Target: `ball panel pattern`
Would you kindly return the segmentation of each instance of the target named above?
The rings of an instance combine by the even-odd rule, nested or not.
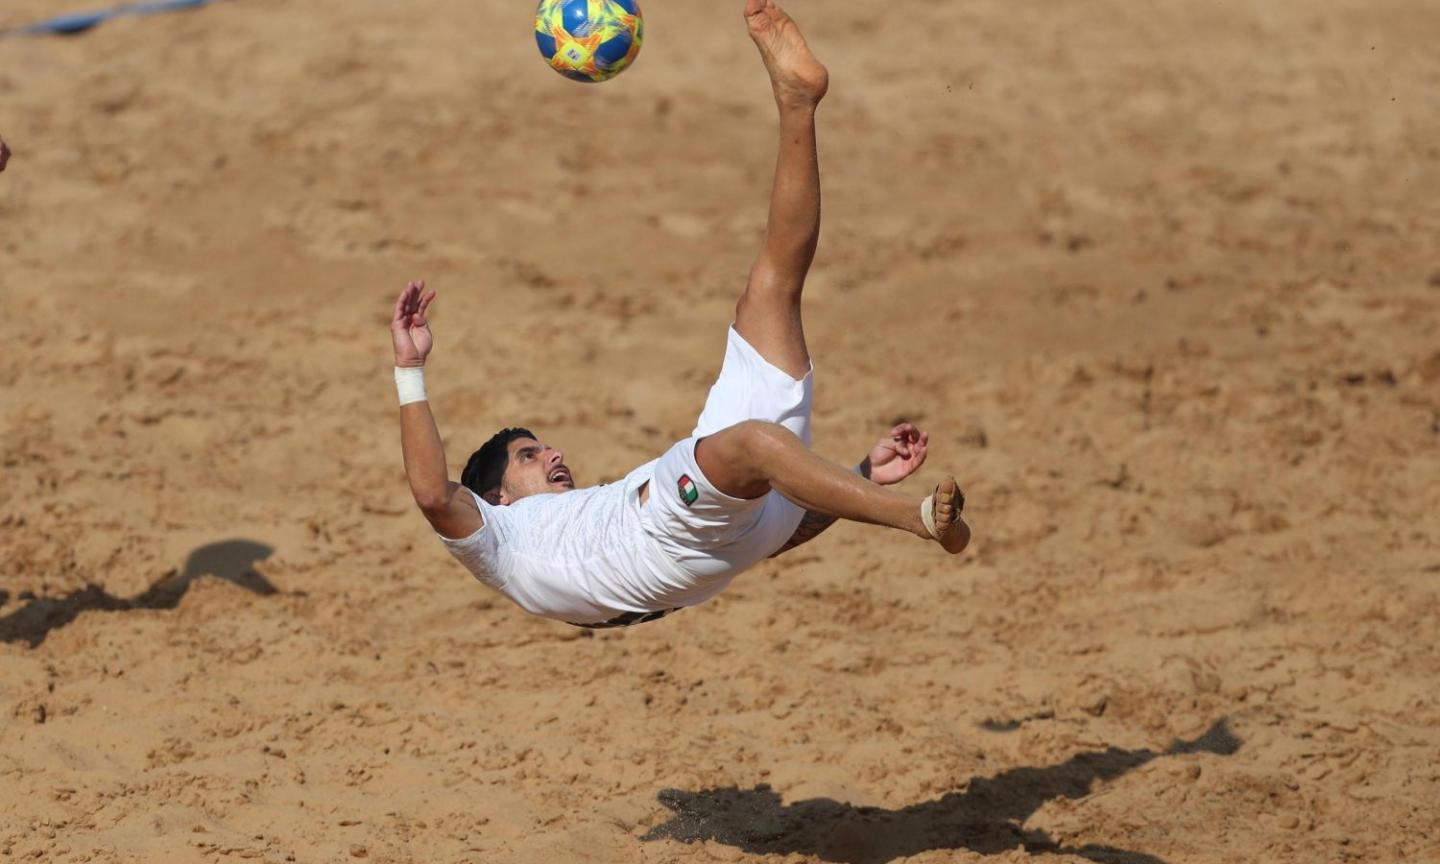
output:
[[[537,43],[543,57],[548,61],[552,60],[558,48],[557,41],[550,33],[537,30],[536,35]]]
[[[541,0],[536,15],[536,39],[541,54],[555,71],[575,80],[601,82],[616,76],[630,65],[639,53],[644,36],[644,22],[637,0]]]

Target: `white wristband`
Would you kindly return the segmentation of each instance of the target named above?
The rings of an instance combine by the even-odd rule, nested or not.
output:
[[[423,367],[395,367],[394,374],[400,406],[404,406],[413,403],[427,401],[427,397],[424,380]]]

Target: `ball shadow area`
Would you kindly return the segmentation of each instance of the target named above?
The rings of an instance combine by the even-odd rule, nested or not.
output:
[[[255,571],[255,565],[273,554],[273,547],[253,541],[237,539],[208,544],[191,551],[183,569],[169,571],[138,595],[128,598],[115,596],[94,583],[59,597],[39,597],[22,593],[18,597],[26,603],[15,611],[0,618],[0,642],[23,642],[33,649],[43,643],[50,633],[71,623],[83,613],[92,611],[115,612],[138,610],[167,610],[176,608],[195,580],[202,576],[211,575],[237,585],[254,594],[265,596],[276,594],[278,590],[262,575]]]
[[[692,792],[670,789],[659,792],[658,799],[674,816],[642,837],[643,841],[670,839],[686,843],[713,840],[756,855],[800,853],[838,864],[882,864],[933,850],[964,849],[988,856],[1021,848],[1033,854],[1066,854],[1106,864],[1165,864],[1154,855],[1100,845],[1066,846],[1056,843],[1042,832],[1024,830],[1021,825],[1048,800],[1087,796],[1096,782],[1113,779],[1162,756],[1197,753],[1231,756],[1241,746],[1223,718],[1194,740],[1177,741],[1164,751],[1119,749],[1082,753],[1058,765],[1014,768],[993,777],[973,779],[966,790],[897,810],[854,806],[823,798],[786,803],[766,784],[747,790],[731,787]]]

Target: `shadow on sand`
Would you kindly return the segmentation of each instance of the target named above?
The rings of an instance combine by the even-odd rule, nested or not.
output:
[[[783,804],[779,795],[765,784],[746,791],[733,787],[698,791],[664,790],[657,797],[675,815],[643,837],[644,841],[672,839],[687,843],[709,840],[729,845],[755,855],[799,853],[839,864],[882,864],[931,850],[964,849],[988,856],[1020,848],[1034,854],[1066,854],[1108,864],[1165,864],[1156,856],[1101,845],[1063,846],[1042,832],[1025,830],[1020,826],[1048,800],[1087,796],[1095,782],[1113,779],[1160,757],[1194,752],[1229,756],[1241,746],[1223,718],[1193,741],[1177,741],[1164,751],[1110,749],[1079,754],[1063,763],[1037,768],[1015,768],[990,778],[973,778],[966,790],[896,810],[854,806],[823,798]]]
[[[273,548],[261,543],[245,540],[229,540],[199,547],[190,553],[183,570],[172,570],[138,595],[131,598],[116,597],[93,583],[61,597],[54,598],[19,595],[26,605],[0,619],[0,642],[25,642],[32,648],[41,645],[51,632],[72,623],[80,614],[90,611],[120,612],[134,610],[159,610],[174,609],[196,579],[203,575],[213,575],[260,595],[278,594],[276,587],[254,570],[255,564],[273,554]]]

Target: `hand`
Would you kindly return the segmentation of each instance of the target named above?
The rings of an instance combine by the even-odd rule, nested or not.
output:
[[[395,365],[399,367],[422,367],[433,346],[433,335],[428,325],[427,310],[437,294],[433,290],[426,293],[424,281],[410,282],[397,300],[391,324],[391,330],[395,356]]]
[[[892,485],[900,482],[912,474],[924,464],[928,454],[928,433],[922,431],[910,423],[901,423],[892,429],[889,436],[879,441],[861,465],[862,472],[874,482],[881,485]]]
[[[11,151],[2,139],[0,139],[0,171],[4,170],[11,154]]]

